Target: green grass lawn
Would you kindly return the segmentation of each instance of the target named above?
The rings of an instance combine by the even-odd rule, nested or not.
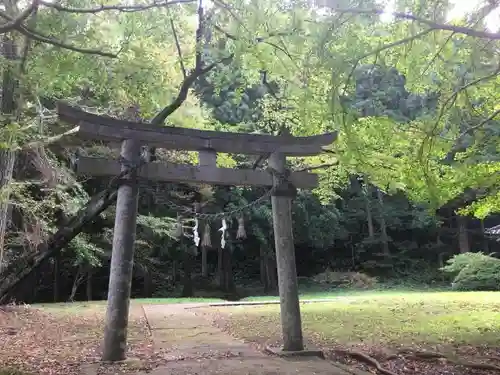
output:
[[[412,291],[397,289],[396,288],[376,290],[352,290],[339,288],[330,290],[320,290],[312,288],[308,288],[300,293],[300,300],[314,300],[343,298],[345,297],[364,296],[368,298],[372,296],[380,296],[384,295],[391,296],[408,295],[414,293],[422,293],[422,291]],[[194,298],[139,298],[131,300],[131,304],[169,304],[192,303],[215,303],[226,302],[224,299],[212,298],[192,297]],[[46,303],[36,304],[33,306],[45,309],[72,309],[76,308],[97,306],[106,304],[106,301],[80,301],[72,303],[63,302],[59,303]],[[244,298],[240,301],[250,301],[254,302],[265,301],[279,301],[279,296],[266,295],[268,296],[252,296]],[[438,289],[427,293],[439,293]]]
[[[103,300],[101,301],[80,301],[72,302],[50,303],[35,304],[32,306],[46,310],[70,311],[75,309],[99,307],[99,306],[103,307],[108,301]],[[220,299],[198,298],[140,298],[131,300],[131,305],[152,304],[170,304],[193,303],[225,302]]]
[[[384,295],[389,296],[407,295],[414,294],[419,294],[423,292],[422,290],[410,290],[394,288],[388,289],[383,289],[357,290],[336,288],[338,289],[317,291],[313,290],[306,290],[300,293],[299,300],[311,300],[334,299],[341,297],[345,297],[364,296],[368,298],[375,296],[380,296]],[[279,296],[251,296],[243,299],[242,301],[279,301]],[[425,291],[425,293],[440,293],[442,290],[437,290]]]
[[[392,345],[399,344],[458,345],[462,344],[479,345],[500,345],[500,293],[492,292],[473,292],[469,293],[449,292],[419,292],[405,293],[401,291],[389,291],[347,296],[334,302],[301,305],[303,328],[306,336],[318,345],[330,346],[338,344],[346,345],[367,344]],[[228,329],[237,337],[261,343],[279,339],[280,335],[279,305],[267,305],[254,307],[245,306],[239,307],[226,307],[217,309],[226,319]]]

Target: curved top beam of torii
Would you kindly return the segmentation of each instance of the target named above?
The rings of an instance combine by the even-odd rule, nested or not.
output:
[[[281,136],[213,131],[171,127],[167,126],[161,127],[154,126],[147,123],[141,123],[122,120],[90,113],[61,102],[58,102],[58,117],[62,121],[79,126],[78,135],[84,138],[108,141],[120,141],[126,139],[134,139],[145,145],[154,146],[160,148],[193,151],[212,150],[223,153],[263,155],[277,152],[291,156],[309,156],[318,154],[322,152],[322,147],[332,144],[337,138],[337,132],[305,137]]]

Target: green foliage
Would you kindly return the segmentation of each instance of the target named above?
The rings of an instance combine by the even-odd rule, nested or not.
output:
[[[97,267],[101,265],[101,257],[105,254],[104,250],[92,242],[92,237],[87,234],[81,233],[72,240],[69,245],[69,250],[73,252],[74,265],[80,265],[87,264],[93,267]]]
[[[463,253],[455,256],[446,263],[448,263],[442,270],[455,276],[452,284],[453,289],[469,291],[478,290],[500,290],[500,259],[485,255],[482,253]]]
[[[491,258],[480,252],[474,253],[470,252],[468,253],[458,254],[447,260],[447,264],[442,269],[442,271],[455,275],[462,271],[465,268],[478,262],[481,262],[486,259]]]
[[[357,272],[338,272],[330,270],[326,270],[312,278],[315,283],[323,284],[332,285],[336,287],[358,289],[373,289],[377,284],[377,279],[369,276],[365,274]]]
[[[170,237],[168,238],[175,239],[173,232],[175,228],[176,223],[176,219],[167,217],[158,217],[152,216],[138,215],[137,220],[137,224],[151,231],[151,234],[158,236],[161,238]]]

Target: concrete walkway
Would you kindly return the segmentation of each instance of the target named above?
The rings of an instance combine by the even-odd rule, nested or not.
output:
[[[360,374],[359,370],[352,370],[341,368],[328,361],[317,358],[284,359],[266,355],[247,344],[228,335],[212,325],[203,315],[195,313],[200,304],[184,304],[180,305],[142,305],[151,330],[155,351],[163,353],[168,361],[165,365],[152,371],[153,375],[234,375],[238,374],[267,375],[315,374],[344,375]]]

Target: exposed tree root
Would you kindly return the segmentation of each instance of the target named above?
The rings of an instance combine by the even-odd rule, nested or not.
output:
[[[410,349],[402,349],[398,351],[398,354],[403,355],[409,355],[417,359],[432,360],[437,360],[442,359],[453,364],[473,369],[488,370],[500,371],[500,366],[488,363],[475,362],[471,361],[464,360],[457,358],[441,353],[437,352],[425,351],[417,351]],[[493,360],[499,359],[496,357],[485,357],[483,358]]]
[[[358,351],[352,350],[338,349],[334,349],[334,352],[352,357],[357,359],[373,367],[383,375],[397,375],[397,374],[385,368],[374,358],[367,354]]]
[[[500,366],[494,364],[488,363],[477,362],[465,360],[438,352],[413,350],[413,349],[407,348],[398,350],[396,354],[388,357],[387,359],[394,359],[401,356],[418,360],[427,360],[432,361],[443,360],[455,365],[473,369],[484,370],[500,371]],[[384,375],[397,375],[397,374],[383,367],[376,359],[369,355],[360,351],[343,349],[334,349],[335,353],[348,356],[356,359],[376,369],[380,373]],[[486,360],[500,360],[500,357],[492,356],[482,357]]]

